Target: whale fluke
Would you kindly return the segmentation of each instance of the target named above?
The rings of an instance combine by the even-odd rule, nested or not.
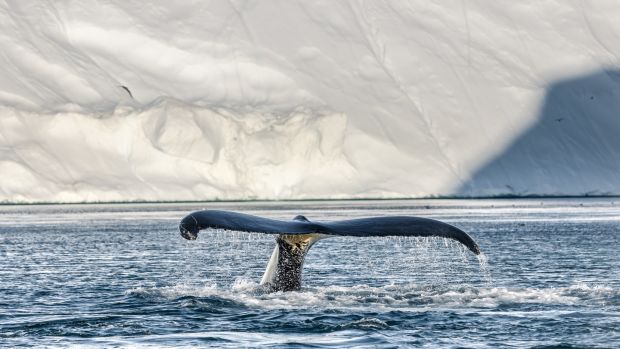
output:
[[[301,215],[296,216],[290,221],[285,221],[260,217],[236,212],[213,210],[204,210],[191,213],[181,220],[179,227],[181,235],[188,240],[195,240],[200,230],[209,228],[216,229],[271,234],[277,235],[276,239],[277,243],[261,283],[276,291],[285,291],[297,289],[301,286],[301,273],[305,256],[312,245],[320,239],[332,236],[353,236],[357,237],[390,236],[442,237],[456,240],[465,246],[475,254],[480,254],[480,249],[473,239],[466,233],[458,228],[446,223],[432,219],[409,216],[396,216],[365,218],[326,222],[313,222]]]

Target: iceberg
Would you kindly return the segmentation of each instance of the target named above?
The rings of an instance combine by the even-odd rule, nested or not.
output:
[[[175,5],[169,2],[95,1],[42,2],[8,0],[0,5],[0,202],[65,202],[460,197],[513,196],[620,195],[620,30],[620,8],[615,1],[531,3],[504,5],[496,3],[405,1],[346,2],[318,1],[257,2],[236,1],[207,3],[194,0]]]

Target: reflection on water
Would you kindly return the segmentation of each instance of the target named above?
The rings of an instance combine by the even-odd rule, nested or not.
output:
[[[616,257],[620,238],[619,204],[613,199],[539,200],[447,200],[197,204],[14,206],[0,206],[0,347],[24,346],[138,347],[215,346],[220,347],[293,345],[380,347],[407,346],[442,347],[536,347],[570,345],[577,347],[617,347],[620,343],[620,258]],[[319,241],[307,255],[301,291],[266,293],[258,284],[275,243],[272,236],[218,231],[202,233],[197,241],[187,241],[178,236],[177,223],[189,211],[211,207],[286,219],[302,214],[315,221],[386,215],[416,215],[443,220],[463,228],[477,241],[485,255],[481,260],[454,241],[434,238],[331,238]]]

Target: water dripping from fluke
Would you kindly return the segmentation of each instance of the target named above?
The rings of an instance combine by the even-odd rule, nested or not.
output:
[[[486,286],[490,286],[492,283],[492,277],[489,266],[488,262],[488,258],[482,251],[475,257],[477,257],[479,264],[479,268],[483,275]]]

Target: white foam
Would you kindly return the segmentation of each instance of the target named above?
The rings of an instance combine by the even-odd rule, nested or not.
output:
[[[186,296],[203,297],[219,297],[242,303],[247,306],[265,309],[290,309],[301,308],[367,310],[382,312],[397,309],[404,311],[431,311],[449,308],[466,310],[477,309],[494,309],[503,305],[522,304],[569,305],[581,304],[602,297],[609,297],[620,294],[618,290],[605,286],[589,286],[581,284],[558,288],[519,288],[497,287],[477,287],[464,285],[442,286],[412,284],[377,286],[360,285],[352,286],[333,286],[310,288],[303,288],[298,291],[269,293],[257,283],[245,280],[237,280],[232,288],[220,288],[214,285],[194,286],[184,284],[158,288],[138,288],[127,291],[127,295],[132,295],[173,299]]]
[[[196,331],[185,331],[181,333],[149,335],[139,336],[139,338],[114,336],[91,338],[97,344],[81,343],[77,345],[60,345],[56,347],[98,348],[110,346],[128,348],[171,348],[196,347],[195,343],[183,345],[177,342],[195,339],[201,341],[205,339],[218,339],[217,346],[226,348],[276,346],[293,343],[310,343],[328,346],[354,347],[358,342],[358,338],[352,337],[347,331],[339,331],[331,333],[310,333],[306,334],[284,333],[277,333],[238,331],[210,331],[206,332]],[[54,345],[46,344],[46,347],[54,348]],[[170,342],[174,344],[165,344]]]
[[[198,286],[187,284],[178,284],[173,286],[157,287],[153,288],[145,287],[139,287],[125,291],[126,295],[132,295],[144,297],[161,297],[171,299],[186,296],[205,297],[214,295],[218,293],[217,285],[213,283]]]

